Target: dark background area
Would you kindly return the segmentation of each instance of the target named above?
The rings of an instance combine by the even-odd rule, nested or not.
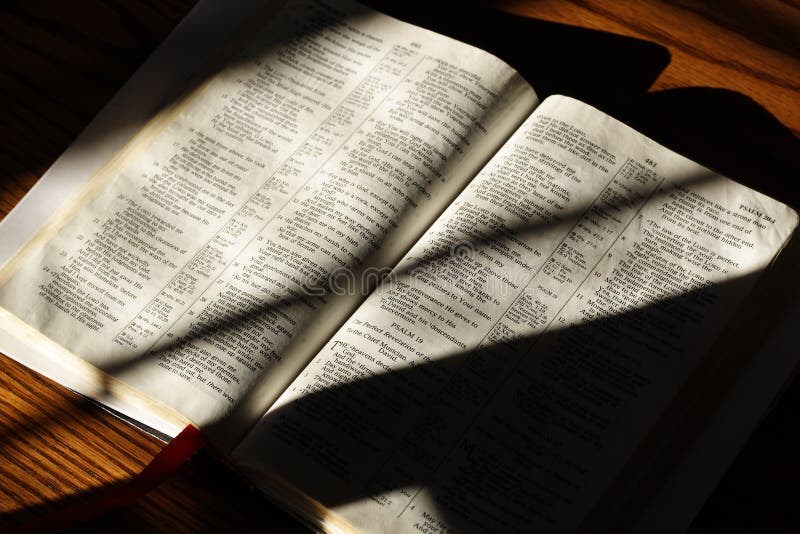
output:
[[[403,19],[477,45],[505,59],[531,82],[541,97],[557,93],[577,97],[617,117],[674,150],[798,208],[800,108],[800,9],[788,2],[734,0],[720,5],[697,1],[623,3],[597,0],[566,2],[542,0],[511,0],[496,4],[503,12],[470,2],[392,2],[373,0],[367,2]],[[0,8],[2,122],[0,126],[0,215],[8,212],[192,6],[192,0],[147,1],[89,0],[70,2],[46,1],[9,2]],[[16,524],[53,511],[122,482],[141,469],[162,446],[160,442],[118,420],[65,389],[0,356],[0,526]],[[797,482],[800,478],[799,382],[795,382],[763,421],[695,521],[691,532],[800,532]],[[161,487],[133,505],[91,523],[90,529],[131,531],[151,528],[205,530],[283,530],[300,527],[248,488],[209,454],[201,454]]]

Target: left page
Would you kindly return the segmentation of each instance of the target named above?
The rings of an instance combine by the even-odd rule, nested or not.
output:
[[[71,203],[0,272],[1,326],[32,345],[42,345],[66,367],[99,368],[103,387],[143,393],[201,425],[219,424],[237,408],[255,418],[372,288],[337,292],[337,277],[374,271],[373,283],[389,270],[537,104],[533,90],[512,68],[485,52],[377,13],[354,2],[289,1],[218,73],[173,109],[151,122]]]

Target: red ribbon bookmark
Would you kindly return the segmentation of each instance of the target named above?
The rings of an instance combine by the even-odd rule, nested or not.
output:
[[[188,425],[168,444],[164,447],[140,473],[122,485],[101,495],[94,499],[68,507],[19,527],[10,531],[16,534],[59,531],[86,521],[129,503],[144,495],[172,475],[199,449],[207,442],[201,431],[192,425]]]

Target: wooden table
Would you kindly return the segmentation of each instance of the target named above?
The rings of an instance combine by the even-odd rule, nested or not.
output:
[[[558,92],[580,97],[616,115],[670,147],[798,207],[800,107],[800,11],[794,2],[730,0],[713,4],[697,0],[626,3],[607,0],[509,0],[496,5],[505,12],[487,13],[483,8],[407,1],[388,8],[391,12],[490,49],[519,69],[543,95]],[[4,109],[0,134],[0,214],[5,215],[189,9],[194,1],[86,0],[78,3],[51,0],[12,4],[0,8],[3,61],[0,84]],[[0,359],[0,528],[15,525],[81,500],[130,478],[163,446],[160,442],[5,357]],[[800,531],[797,482],[800,478],[800,427],[795,414],[800,413],[800,384],[795,383],[748,443],[695,522],[692,532]],[[128,531],[156,528],[166,530],[302,530],[295,522],[260,498],[208,456],[200,455],[183,467],[179,474],[134,504],[92,522],[89,529]],[[465,20],[451,18],[455,6]]]

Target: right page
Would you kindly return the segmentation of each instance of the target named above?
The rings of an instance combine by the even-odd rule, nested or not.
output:
[[[677,155],[588,105],[559,96],[547,98],[325,347],[235,451],[235,458],[262,489],[287,502],[289,491],[298,490],[289,504],[329,524],[379,532],[523,531],[572,533],[620,479],[620,475],[699,369],[709,349],[758,276],[785,245],[798,221],[792,209]]]

